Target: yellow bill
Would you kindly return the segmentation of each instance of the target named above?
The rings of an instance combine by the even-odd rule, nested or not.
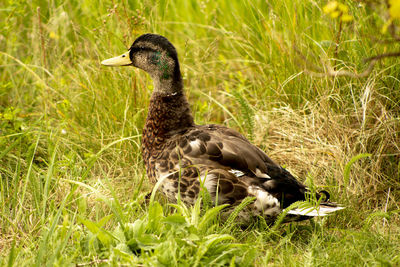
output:
[[[102,61],[101,64],[107,66],[127,66],[132,64],[132,63],[129,56],[129,51],[119,56],[108,59]]]

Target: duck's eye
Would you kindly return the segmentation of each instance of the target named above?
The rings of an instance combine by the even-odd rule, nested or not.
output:
[[[122,57],[126,57],[125,53],[124,55],[123,53]]]

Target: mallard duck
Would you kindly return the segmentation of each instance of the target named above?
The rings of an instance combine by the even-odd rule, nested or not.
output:
[[[261,149],[251,143],[241,134],[234,130],[221,125],[196,125],[183,89],[183,83],[176,49],[165,37],[154,34],[144,34],[137,38],[127,52],[119,56],[102,61],[103,66],[133,66],[148,72],[154,83],[154,88],[150,101],[148,113],[142,137],[142,153],[149,179],[153,183],[163,179],[159,188],[169,201],[176,201],[179,193],[181,200],[188,204],[193,204],[197,198],[201,190],[207,190],[213,201],[217,204],[229,204],[234,207],[241,203],[248,196],[254,197],[254,201],[241,214],[242,220],[247,221],[252,217],[261,216],[271,222],[286,208],[294,202],[305,200],[308,191],[306,187],[292,176],[288,171],[277,164],[266,155]],[[325,201],[316,209],[303,211],[299,210],[292,210],[288,213],[295,219],[302,219],[318,215],[323,216],[342,208],[328,201],[330,196],[325,192]]]

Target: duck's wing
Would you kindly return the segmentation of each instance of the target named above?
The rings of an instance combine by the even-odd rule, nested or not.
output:
[[[183,179],[190,178],[187,170],[191,168],[189,166],[196,166],[197,170],[197,176],[205,183],[206,187],[211,193],[215,193],[218,186],[219,199],[227,200],[230,203],[240,201],[245,197],[251,195],[255,196],[268,195],[278,200],[281,207],[287,207],[292,203],[299,200],[304,200],[305,186],[299,182],[286,170],[274,162],[260,149],[249,142],[244,136],[237,132],[224,126],[216,125],[204,125],[193,128],[171,140],[170,144],[171,148],[170,158],[179,160],[184,169],[181,173]],[[196,171],[191,171],[192,177],[196,176]]]

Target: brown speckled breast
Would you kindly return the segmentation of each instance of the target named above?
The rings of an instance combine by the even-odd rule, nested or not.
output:
[[[153,93],[150,102],[148,114],[142,136],[142,153],[148,176],[152,183],[155,183],[157,179],[155,171],[155,164],[160,155],[165,149],[166,143],[170,138],[176,134],[183,132],[187,129],[194,126],[193,118],[191,114],[189,105],[182,91],[169,95]]]

